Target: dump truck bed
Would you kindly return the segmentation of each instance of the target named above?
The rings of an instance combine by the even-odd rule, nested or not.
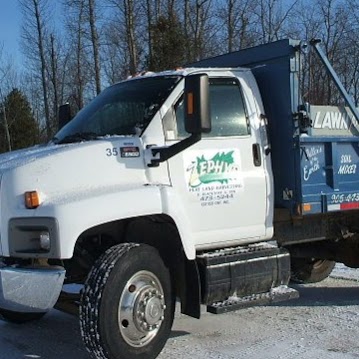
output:
[[[299,89],[299,74],[302,57],[301,42],[297,40],[287,39],[255,47],[200,61],[190,65],[196,67],[250,67],[257,81],[261,94],[268,122],[275,189],[275,208],[288,208],[293,214],[303,213],[308,214],[355,209],[359,208],[359,150],[358,123],[347,113],[346,109],[321,107],[313,107],[313,113],[309,110],[309,117],[311,121],[303,125],[304,120],[302,116],[303,105]]]

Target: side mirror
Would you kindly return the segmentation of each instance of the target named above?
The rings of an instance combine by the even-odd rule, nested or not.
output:
[[[67,124],[72,118],[71,108],[69,103],[67,103],[60,106],[59,105],[58,114],[58,128],[59,130]]]
[[[198,74],[194,75],[190,75],[185,78],[184,102],[185,108],[185,129],[188,133],[198,135],[202,133],[209,133],[211,129],[210,107],[209,102],[209,82],[208,75],[204,74]]]
[[[185,78],[184,100],[185,114],[185,130],[192,135],[168,147],[158,147],[150,148],[151,153],[153,158],[148,163],[149,168],[159,166],[160,163],[166,161],[172,157],[183,151],[201,140],[201,134],[211,132],[211,126],[209,100],[209,82],[207,74],[197,74],[195,75],[190,75]]]

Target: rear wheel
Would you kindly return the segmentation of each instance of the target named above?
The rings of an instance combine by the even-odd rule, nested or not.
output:
[[[83,339],[87,348],[96,359],[147,359],[156,358],[168,339],[172,325],[174,313],[174,298],[172,291],[169,271],[163,262],[156,249],[147,245],[129,244],[120,244],[109,249],[95,264],[89,275],[82,293],[80,304],[80,323]]]
[[[314,283],[319,282],[323,280],[329,276],[333,269],[336,263],[335,261],[314,259],[300,258],[291,258],[291,281],[299,283]]]
[[[47,312],[19,312],[11,311],[3,309],[0,309],[0,318],[5,321],[18,324],[24,323],[41,319],[46,313]]]

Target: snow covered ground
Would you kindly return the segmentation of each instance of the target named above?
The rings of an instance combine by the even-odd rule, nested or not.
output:
[[[321,283],[296,287],[300,293],[300,299],[274,305],[251,308],[221,315],[214,315],[204,312],[201,320],[196,320],[177,313],[171,337],[158,359],[245,359],[340,359],[359,358],[359,270],[352,270],[338,264],[331,277]],[[53,310],[40,321],[20,326],[0,322],[0,359],[23,359],[27,358],[56,359],[89,359],[87,352],[83,348],[76,318]]]
[[[336,264],[336,265],[332,273],[331,272],[331,277],[337,278],[350,279],[355,281],[359,281],[359,269],[353,269],[349,268],[344,265],[339,263],[340,264]]]

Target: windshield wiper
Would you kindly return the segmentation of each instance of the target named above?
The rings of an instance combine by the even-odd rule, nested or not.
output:
[[[99,139],[99,135],[93,132],[78,132],[65,136],[63,139],[59,140],[56,136],[53,140],[54,143],[57,144],[76,143],[75,142],[89,141]]]

